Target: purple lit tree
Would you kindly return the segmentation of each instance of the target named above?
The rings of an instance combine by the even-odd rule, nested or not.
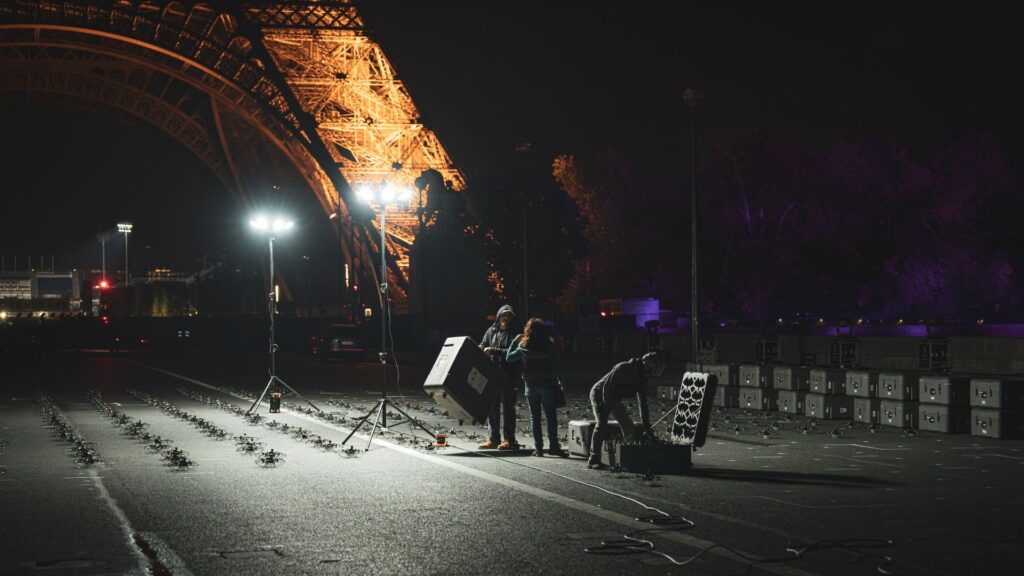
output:
[[[1013,264],[1022,258],[1020,245],[1014,242],[1014,221],[1007,215],[1024,210],[1007,162],[995,141],[987,135],[965,138],[941,150],[930,163],[915,162],[904,149],[879,141],[840,142],[816,153],[805,152],[779,135],[752,133],[719,138],[703,155],[700,168],[702,295],[721,314],[734,311],[748,317],[764,318],[801,312],[884,317],[939,316],[966,320],[1013,302]],[[644,177],[635,162],[611,151],[591,158],[559,157],[552,166],[555,179],[577,207],[580,227],[590,251],[574,262],[574,273],[560,300],[564,310],[579,296],[652,295],[685,310],[689,283],[688,194],[659,180]]]

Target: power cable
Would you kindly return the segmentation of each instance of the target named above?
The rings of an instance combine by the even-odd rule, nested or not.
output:
[[[712,550],[723,549],[744,561],[750,566],[791,562],[801,558],[812,552],[834,549],[847,551],[863,559],[879,560],[876,570],[882,575],[889,576],[895,574],[891,569],[896,561],[890,556],[866,551],[895,546],[895,541],[887,539],[823,539],[800,546],[790,546],[785,549],[790,555],[765,558],[750,555],[724,544],[713,544],[702,549],[688,558],[680,560],[666,553],[657,551],[653,542],[639,536],[667,532],[680,532],[696,528],[696,523],[682,516],[673,515],[633,498],[603,487],[552,471],[498,456],[456,446],[449,446],[458,450],[483,456],[560,478],[575,484],[582,485],[630,502],[656,514],[647,516],[635,517],[637,521],[652,524],[652,528],[636,529],[623,534],[622,539],[602,541],[599,545],[587,547],[583,550],[588,553],[608,555],[621,555],[647,553],[658,555],[676,566],[688,565]]]

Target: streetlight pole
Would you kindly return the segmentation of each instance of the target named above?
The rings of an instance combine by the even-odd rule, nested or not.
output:
[[[125,260],[125,286],[129,285],[130,279],[128,252],[128,236],[132,231],[133,225],[127,222],[117,223],[118,232],[124,234]]]
[[[101,244],[101,280],[106,280],[106,262],[105,255],[106,233],[104,233],[97,236]]]
[[[700,343],[698,284],[698,233],[696,171],[697,122],[696,111],[696,104],[700,94],[697,90],[689,88],[684,91],[684,102],[690,107],[691,127],[690,158],[691,220],[691,345],[692,362],[697,362]]]
[[[524,319],[529,318],[529,295],[528,272],[528,212],[529,202],[527,196],[527,166],[526,159],[532,148],[532,142],[522,142],[516,145],[515,150],[522,160],[519,167],[520,171],[519,178],[522,215],[522,236],[523,280],[522,284],[523,296],[522,314]]]

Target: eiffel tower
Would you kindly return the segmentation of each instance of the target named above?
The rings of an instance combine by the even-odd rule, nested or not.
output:
[[[208,3],[143,0],[72,2],[52,0],[4,0],[0,5],[0,97],[67,102],[112,115],[129,116],[156,126],[194,153],[242,203],[251,206],[252,193],[285,179],[312,192],[336,227],[346,262],[353,266],[378,260],[379,224],[352,218],[353,187],[385,181],[409,187],[424,170],[435,169],[456,190],[464,190],[465,180],[433,132],[423,125],[413,100],[382,49],[367,32],[354,3],[348,0]],[[422,189],[409,206],[393,206],[388,213],[389,281],[398,314],[408,305],[409,251],[419,230],[416,208],[427,203]]]

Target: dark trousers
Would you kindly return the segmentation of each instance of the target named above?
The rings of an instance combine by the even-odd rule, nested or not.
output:
[[[504,439],[514,444],[516,443],[516,394],[515,381],[510,377],[507,382],[503,384],[499,394],[498,401],[494,404],[488,417],[490,440],[496,444],[501,441],[500,430],[500,417],[504,416]]]
[[[622,431],[625,441],[636,441],[635,426],[626,409],[619,400],[613,400],[606,404],[603,400],[603,386],[596,385],[591,389],[590,398],[596,422],[591,440],[590,453],[593,460],[600,460],[603,444],[608,434],[608,426],[609,416],[613,415]]]
[[[549,450],[560,450],[560,443],[558,433],[558,426],[556,400],[556,383],[552,381],[526,383],[526,395],[530,409],[532,429],[536,449],[543,449],[543,435],[541,425],[542,409],[547,421],[547,430]]]

